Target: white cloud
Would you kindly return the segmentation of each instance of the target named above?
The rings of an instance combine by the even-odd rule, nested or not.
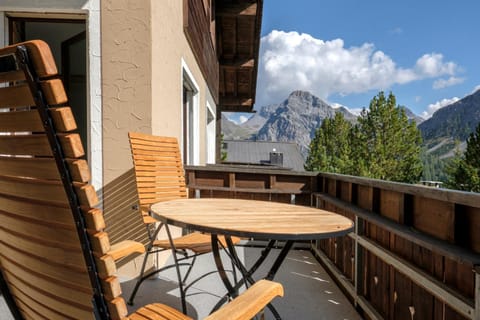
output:
[[[238,119],[238,123],[241,124],[245,122],[249,119],[249,117],[241,115]]]
[[[358,47],[345,48],[343,39],[336,39],[329,41],[317,39],[308,34],[293,32],[274,31],[261,38],[261,47],[258,79],[257,98],[257,106],[279,102],[294,90],[307,90],[325,100],[332,94],[347,95],[353,93],[361,93],[373,90],[385,90],[395,84],[403,84],[422,79],[445,76],[454,77],[459,68],[454,62],[445,62],[443,55],[436,53],[426,54],[419,58],[412,68],[401,68],[386,54],[380,50],[376,50],[373,44],[365,43]]]
[[[433,113],[442,108],[446,106],[454,103],[460,100],[460,98],[456,97],[454,97],[450,99],[442,99],[442,100],[428,106],[426,111],[422,112],[421,116],[425,119],[426,119],[430,118],[433,114]]]
[[[456,85],[457,84],[463,83],[465,79],[452,76],[451,78],[445,79],[442,78],[434,81],[433,85],[433,89],[440,89]]]

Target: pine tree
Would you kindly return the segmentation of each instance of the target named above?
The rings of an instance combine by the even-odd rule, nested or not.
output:
[[[447,171],[448,179],[447,177],[446,187],[460,190],[476,192],[480,192],[480,124],[478,124],[475,131],[471,133],[467,141],[467,147],[465,152],[462,156],[458,148],[454,158],[447,167]]]
[[[324,119],[321,125],[317,130],[310,144],[310,152],[307,158],[305,166],[306,170],[348,174],[351,173],[352,168],[351,153],[350,148],[351,142],[350,138],[352,126],[350,122],[346,121],[342,113],[337,112],[332,119],[328,118]]]
[[[417,182],[422,174],[422,164],[420,158],[421,135],[414,122],[409,121],[403,108],[396,105],[396,97],[390,92],[388,98],[381,92],[371,100],[368,111],[364,109],[359,118],[354,140],[355,150],[355,163],[358,175],[379,179],[411,183]]]

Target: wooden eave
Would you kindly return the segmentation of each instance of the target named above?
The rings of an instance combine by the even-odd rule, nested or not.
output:
[[[263,0],[225,0],[216,2],[217,53],[219,62],[219,102],[218,106],[220,111],[237,112],[252,112],[255,100],[260,40],[260,35],[263,4]]]

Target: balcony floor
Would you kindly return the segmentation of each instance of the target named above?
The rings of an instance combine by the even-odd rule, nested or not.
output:
[[[273,304],[284,319],[320,320],[324,319],[357,320],[361,318],[354,308],[333,281],[308,250],[296,249],[290,252],[277,274],[275,280],[283,284],[286,295],[282,298],[277,298]],[[152,280],[147,280],[142,284],[135,300],[135,305],[128,308],[132,311],[142,305],[154,302],[161,302],[180,309],[179,293],[175,281],[176,277],[173,271],[163,272],[161,276]],[[225,290],[217,273],[203,279],[190,288],[187,299],[188,314],[195,319],[201,319],[206,316]],[[208,254],[199,257],[191,276],[195,276],[211,270],[215,270],[212,256]],[[242,247],[238,250],[240,256],[247,260],[247,266],[259,255],[261,249],[252,247]],[[120,276],[122,282],[123,296],[127,299],[134,285],[134,279]],[[270,266],[279,249],[273,249],[263,268],[257,271],[256,275],[265,274],[266,268]],[[13,319],[9,314],[2,298],[0,296],[0,319],[5,320]],[[273,319],[272,315],[267,310],[265,319]]]

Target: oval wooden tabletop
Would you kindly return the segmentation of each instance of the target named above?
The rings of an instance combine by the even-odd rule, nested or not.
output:
[[[302,206],[272,202],[252,200],[209,198],[201,198],[199,199],[181,199],[157,203],[151,206],[151,210],[157,218],[166,223],[182,227],[210,233],[247,237],[253,237],[261,239],[286,240],[308,240],[341,236],[346,234],[353,230],[353,222],[349,219],[338,214],[320,209]]]

